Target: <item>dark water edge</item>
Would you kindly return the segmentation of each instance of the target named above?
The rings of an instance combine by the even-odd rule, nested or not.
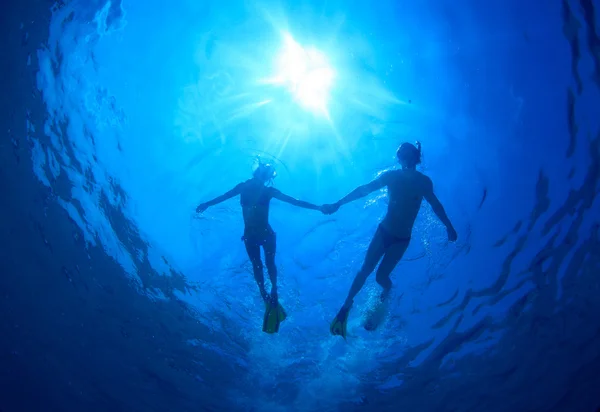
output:
[[[107,411],[222,410],[226,402],[217,407],[212,402],[220,397],[225,381],[198,383],[193,365],[198,356],[184,340],[202,337],[206,331],[192,316],[186,306],[175,301],[153,302],[135,291],[124,276],[121,268],[98,247],[87,249],[74,238],[74,228],[61,206],[50,200],[49,190],[39,183],[33,174],[25,120],[29,118],[38,131],[43,129],[45,108],[37,90],[35,80],[36,64],[35,51],[47,38],[51,1],[28,0],[2,5],[0,29],[3,92],[1,96],[0,125],[3,135],[0,145],[0,409],[4,412],[35,411]],[[205,360],[205,368],[218,367]],[[32,56],[31,65],[27,66],[28,55]]]

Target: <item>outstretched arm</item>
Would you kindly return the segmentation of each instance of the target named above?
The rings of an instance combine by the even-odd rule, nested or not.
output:
[[[454,228],[447,215],[443,206],[435,194],[433,189],[433,185],[432,181],[428,178],[426,185],[424,197],[431,206],[433,211],[444,225],[446,226],[448,232],[449,240],[454,241],[458,237]]]
[[[273,198],[280,200],[298,207],[314,210],[321,210],[321,207],[314,204],[296,199],[290,196],[284,194],[277,189],[273,189]]]
[[[239,194],[241,189],[242,184],[240,183],[232,189],[227,192],[226,193],[198,206],[196,210],[199,214],[208,208],[208,207],[213,206],[231,198]]]
[[[388,184],[388,179],[389,173],[387,172],[382,174],[376,179],[367,184],[360,186],[341,199],[334,204],[338,207],[364,197],[377,190],[382,188]]]

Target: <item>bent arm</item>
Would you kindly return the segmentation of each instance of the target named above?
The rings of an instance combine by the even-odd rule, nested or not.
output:
[[[335,203],[339,206],[346,204],[364,197],[377,190],[382,188],[387,185],[388,173],[384,173],[376,179],[369,183],[365,185],[360,186],[341,199]]]
[[[425,192],[424,197],[431,206],[433,211],[443,224],[449,229],[454,229],[453,226],[448,217],[443,206],[435,194],[433,188],[432,180],[428,180],[427,186]]]
[[[232,189],[227,192],[224,194],[202,204],[206,207],[214,206],[239,194],[240,194],[242,184],[240,183]]]
[[[284,194],[278,190],[273,189],[273,198],[280,200],[298,207],[314,210],[320,210],[320,207],[314,204],[296,199],[290,196]]]

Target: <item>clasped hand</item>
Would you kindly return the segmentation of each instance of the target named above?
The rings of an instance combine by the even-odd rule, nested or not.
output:
[[[336,203],[332,204],[326,204],[321,206],[320,209],[321,212],[326,215],[330,215],[334,213],[339,209],[340,205]]]

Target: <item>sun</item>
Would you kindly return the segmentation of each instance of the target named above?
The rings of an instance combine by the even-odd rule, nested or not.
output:
[[[330,92],[334,82],[335,72],[329,64],[328,60],[324,53],[312,47],[304,47],[294,40],[289,33],[284,33],[283,40],[283,46],[275,61],[275,74],[271,81],[286,88],[297,102],[306,109],[319,114],[327,115],[327,105],[329,100]]]

